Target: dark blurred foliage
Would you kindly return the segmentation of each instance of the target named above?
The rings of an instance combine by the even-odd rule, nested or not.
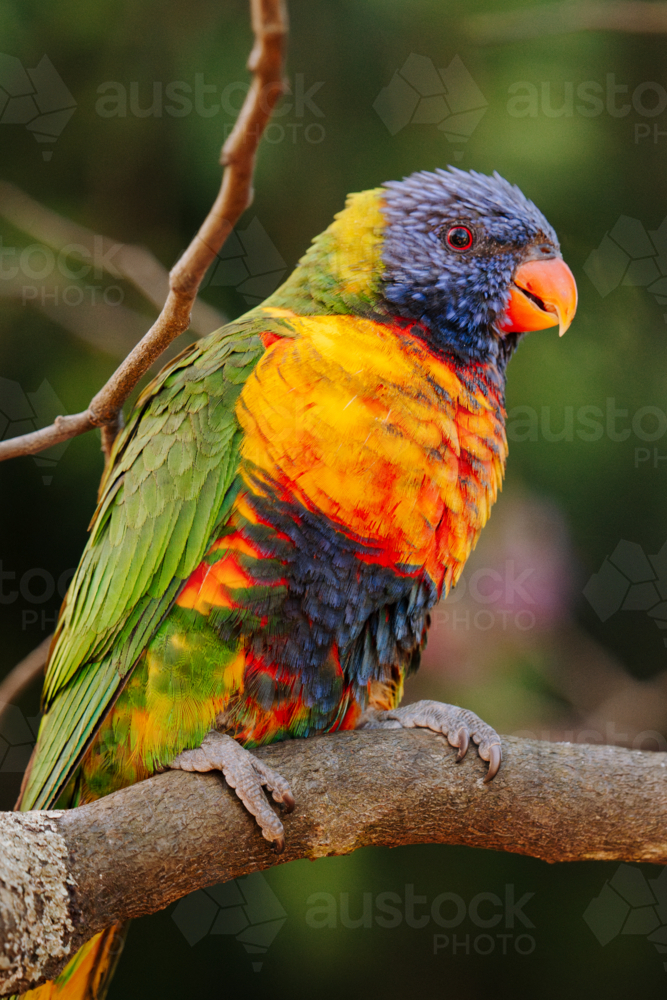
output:
[[[561,342],[553,330],[530,336],[509,367],[508,408],[536,414],[537,433],[514,432],[503,497],[468,570],[502,582],[504,598],[477,586],[440,609],[423,670],[406,696],[459,698],[501,729],[572,740],[591,726],[607,739],[610,722],[622,743],[647,730],[667,731],[664,636],[643,606],[600,615],[583,595],[584,585],[624,539],[654,555],[667,540],[667,444],[665,388],[667,329],[662,306],[643,284],[620,283],[603,298],[583,267],[622,215],[640,220],[646,230],[657,230],[667,212],[667,112],[648,116],[656,91],[626,114],[582,114],[548,115],[585,81],[628,86],[614,98],[618,109],[648,80],[666,88],[663,36],[604,32],[576,32],[476,45],[470,17],[502,11],[488,0],[444,3],[440,0],[293,1],[288,73],[294,89],[260,153],[254,204],[238,228],[258,220],[277,254],[247,260],[251,276],[290,267],[343,204],[346,193],[446,163],[505,175],[534,200],[554,224],[580,288],[580,308],[572,329]],[[210,935],[190,949],[167,912],[135,924],[111,997],[251,994],[255,996],[454,994],[516,996],[658,995],[664,991],[663,961],[645,935],[622,934],[602,948],[581,916],[619,866],[602,863],[552,868],[530,859],[437,847],[381,851],[272,871],[266,877],[289,917],[258,972],[236,939]],[[251,39],[246,3],[63,0],[55,6],[27,0],[0,0],[1,51],[33,69],[46,54],[77,105],[55,142],[37,141],[25,122],[0,122],[1,174],[44,205],[106,237],[146,245],[167,268],[191,239],[218,188],[220,144],[237,108]],[[102,463],[95,435],[74,440],[48,466],[28,458],[0,465],[0,622],[4,673],[51,630],[62,590],[84,544]],[[478,892],[535,892],[528,906],[536,948],[531,955],[480,954],[470,945],[433,954],[433,928],[312,930],[306,923],[307,898],[312,892],[348,893],[358,912],[362,893],[403,892],[407,883],[430,897],[449,890],[469,901]],[[1,434],[23,404],[41,419],[34,395],[45,381],[68,413],[82,409],[118,362],[113,352],[95,348],[29,302],[3,292],[4,269],[0,275],[0,377],[19,385],[19,405],[0,383]],[[412,52],[446,68],[457,53],[488,105],[468,140],[452,139],[434,123],[409,123],[392,134],[372,105]],[[230,317],[243,311],[249,299],[231,270],[224,285],[209,281],[202,297]],[[607,408],[608,398],[619,411],[615,430],[632,429],[586,441],[579,436],[581,407]],[[195,89],[197,80],[210,87],[198,109],[174,117],[166,87],[180,80]],[[514,83],[551,86],[535,114],[519,118],[508,109]],[[99,101],[111,81],[128,97],[127,113],[106,118]],[[3,248],[25,248],[36,241],[0,218]],[[19,771],[0,767],[0,789],[5,807],[17,790]],[[123,285],[124,304],[151,318],[151,309]],[[530,570],[523,593],[505,583],[521,568]],[[37,690],[20,700],[26,718],[38,713]],[[643,417],[638,436],[630,421],[645,406],[659,410]],[[575,422],[563,440],[551,440],[570,418]],[[155,87],[163,105],[149,115]],[[458,935],[483,933],[464,923]],[[100,295],[109,279],[94,282]]]

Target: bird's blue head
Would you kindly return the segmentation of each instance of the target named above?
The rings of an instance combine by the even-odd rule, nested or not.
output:
[[[563,262],[556,234],[540,211],[518,189],[496,174],[489,176],[453,169],[418,172],[399,182],[389,182],[380,188],[349,195],[346,206],[314,241],[286,282],[263,305],[284,308],[303,314],[339,313],[376,317],[399,317],[414,322],[413,330],[433,351],[446,352],[465,363],[472,361],[494,361],[503,366],[520,334],[560,323],[562,333],[569,326],[576,307],[576,287],[570,271]]]
[[[495,173],[491,176],[451,169],[418,172],[399,182],[389,182],[383,186],[384,217],[382,297],[391,313],[418,321],[433,349],[451,352],[464,361],[507,357],[520,333],[561,323],[561,333],[570,323],[576,307],[576,288],[571,273],[562,260],[557,235],[542,213],[520,190]]]

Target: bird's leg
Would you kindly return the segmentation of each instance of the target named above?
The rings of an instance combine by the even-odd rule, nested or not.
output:
[[[287,812],[293,811],[295,801],[288,783],[282,776],[267,766],[230,736],[212,730],[206,735],[200,747],[183,751],[169,764],[169,768],[195,772],[221,771],[228,785],[233,788],[247,809],[255,818],[265,839],[271,841],[279,853],[284,849],[285,837],[282,823],[268,802],[262,786],[270,791],[274,800],[282,804]]]
[[[488,783],[495,777],[501,765],[501,740],[496,732],[471,711],[451,705],[429,700],[423,700],[413,704],[387,711],[382,711],[371,708],[363,715],[357,728],[373,729],[380,728],[411,728],[420,727],[427,728],[446,737],[451,746],[458,748],[457,760],[461,760],[466,755],[471,738],[478,747],[479,756],[490,764],[484,781]]]

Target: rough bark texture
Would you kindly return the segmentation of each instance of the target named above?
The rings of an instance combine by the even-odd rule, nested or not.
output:
[[[21,990],[35,982],[47,978],[60,968],[71,951],[70,944],[74,929],[70,916],[70,877],[68,873],[68,847],[62,834],[58,832],[56,814],[45,812],[32,812],[17,824],[13,813],[0,814],[0,934],[2,938],[2,950],[0,954],[0,982],[5,993]]]
[[[71,953],[89,936],[113,922],[152,913],[193,890],[295,859],[347,854],[363,846],[432,843],[462,844],[530,855],[550,862],[595,859],[667,863],[667,754],[633,751],[615,747],[562,744],[503,738],[503,768],[491,784],[483,784],[486,767],[472,749],[460,765],[443,737],[427,732],[398,730],[348,733],[280,744],[255,752],[289,780],[298,802],[294,813],[284,818],[287,844],[284,854],[277,856],[244,809],[218,775],[164,774],[69,812],[6,814],[2,815],[0,871],[0,991],[8,992],[11,977],[21,978],[21,988],[40,982],[66,961],[51,951],[48,966],[18,953],[13,942],[31,941],[25,936],[34,908],[29,891],[13,881],[16,863],[6,864],[18,842],[26,870],[36,872],[45,835],[34,827],[45,816],[59,853],[66,847],[69,858],[45,887],[45,908],[68,892],[69,902],[58,947]]]

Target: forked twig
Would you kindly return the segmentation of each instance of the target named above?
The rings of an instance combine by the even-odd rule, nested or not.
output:
[[[253,201],[252,181],[259,142],[277,101],[284,89],[283,76],[284,52],[287,29],[287,15],[284,0],[251,0],[252,27],[255,41],[248,63],[253,80],[233,130],[223,146],[220,163],[225,167],[220,191],[211,210],[197,234],[169,275],[169,295],[157,320],[83,412],[57,418],[51,426],[0,443],[0,461],[14,457],[35,454],[96,427],[103,427],[103,449],[107,458],[120,424],[122,406],[142,377],[171,342],[188,327],[192,307],[201,281],[238,219]]]

